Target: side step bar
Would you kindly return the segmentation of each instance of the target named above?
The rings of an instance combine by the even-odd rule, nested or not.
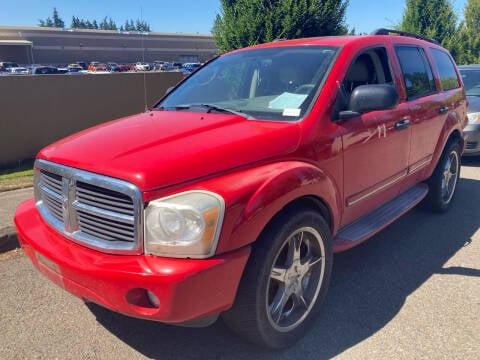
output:
[[[366,240],[390,224],[395,220],[419,203],[428,193],[428,186],[425,184],[418,184],[376,209],[360,218],[354,222],[342,228],[333,239],[333,252],[340,252],[353,247]]]

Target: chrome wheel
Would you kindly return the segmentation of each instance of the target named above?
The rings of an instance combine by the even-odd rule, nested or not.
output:
[[[270,222],[252,247],[252,251],[237,291],[237,296],[232,308],[222,314],[223,319],[229,327],[243,337],[257,344],[271,348],[282,348],[292,344],[302,337],[308,327],[312,325],[328,289],[333,261],[330,229],[322,216],[312,208],[299,206],[292,206],[286,209]]]
[[[432,212],[442,213],[448,210],[454,201],[457,184],[460,177],[460,160],[461,148],[459,142],[449,142],[446,146],[431,176],[426,182],[429,187],[429,191],[422,206]]]
[[[297,230],[288,237],[276,255],[271,269],[266,291],[267,307],[267,316],[271,326],[278,331],[285,332],[290,331],[303,322],[310,312],[317,299],[325,274],[325,250],[321,236],[313,227],[304,227]]]
[[[459,160],[457,151],[452,151],[445,162],[442,173],[441,185],[442,199],[445,203],[449,203],[453,196],[457,182],[459,170]]]

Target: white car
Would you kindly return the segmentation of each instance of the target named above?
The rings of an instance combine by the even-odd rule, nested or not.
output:
[[[17,66],[18,67],[13,67],[7,68],[7,72],[10,74],[21,75],[28,75],[30,72],[28,68]]]
[[[149,71],[151,69],[150,64],[149,64],[145,62],[136,62],[134,70],[137,71]]]

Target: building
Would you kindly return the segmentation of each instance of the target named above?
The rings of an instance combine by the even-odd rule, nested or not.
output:
[[[14,61],[20,64],[66,64],[79,61],[85,62],[96,61],[104,62],[111,61],[121,63],[130,63],[140,61],[151,62],[155,60],[182,62],[203,62],[215,56],[218,52],[211,34],[190,34],[147,32],[143,33],[135,32],[125,32],[105,30],[65,29],[38,27],[22,27],[0,26],[0,61]]]

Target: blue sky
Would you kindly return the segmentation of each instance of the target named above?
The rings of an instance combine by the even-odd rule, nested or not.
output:
[[[143,18],[151,27],[153,31],[179,33],[210,33],[215,16],[220,10],[220,0],[181,0],[182,7],[176,1],[166,0],[144,0],[136,1],[114,0],[98,0],[93,2],[73,0],[21,0],[21,2],[0,0],[0,25],[9,26],[38,26],[38,20],[50,17],[55,6],[60,16],[69,27],[73,15],[86,20],[102,20],[105,16],[111,17],[119,27],[128,19],[138,19]],[[347,12],[346,20],[349,28],[355,27],[357,33],[368,33],[377,28],[384,27],[391,27],[400,22],[405,6],[406,0],[351,0]],[[462,15],[466,0],[453,0],[452,3],[457,14]]]

